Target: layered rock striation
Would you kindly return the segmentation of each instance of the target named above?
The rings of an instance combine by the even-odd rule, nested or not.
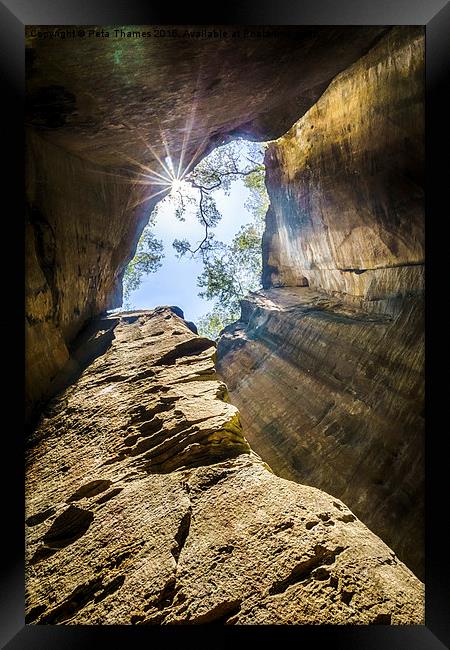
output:
[[[280,476],[318,487],[339,497],[419,575],[423,576],[424,505],[423,482],[424,453],[423,436],[423,312],[421,304],[413,299],[394,316],[365,311],[311,288],[268,289],[244,300],[242,320],[226,329],[218,344],[218,372],[227,383],[233,403],[240,409],[243,425],[250,444]]]
[[[27,414],[42,413],[27,449],[27,622],[42,624],[318,624],[419,624],[423,622],[423,585],[413,573],[423,576],[423,107],[423,29],[417,27],[299,28],[273,40],[212,41],[174,38],[106,42],[92,37],[76,44],[49,38],[27,40]],[[263,242],[263,290],[243,300],[241,321],[227,329],[217,347],[219,379],[214,370],[215,344],[195,334],[176,308],[100,317],[104,311],[121,303],[121,278],[153,206],[162,198],[159,186],[142,185],[138,174],[169,154],[184,165],[239,134],[262,140],[273,138],[265,156],[270,207]]]
[[[263,248],[264,267],[263,282],[265,288],[280,286],[309,286],[370,300],[420,288],[424,259],[424,46],[423,28],[394,28],[352,66],[336,77],[314,106],[282,137],[270,145],[266,153],[267,183],[271,204],[266,220]]]
[[[127,37],[136,27],[120,27],[126,37],[116,36],[117,26],[103,29],[110,36],[69,39],[50,38],[56,26],[31,29],[27,41],[27,92],[26,113],[27,135],[27,232],[26,355],[27,411],[29,418],[53,392],[52,381],[67,360],[73,338],[92,317],[121,304],[121,278],[153,206],[162,198],[161,185],[141,185],[149,167],[158,174],[165,173],[163,166],[169,152],[176,168],[183,170],[193,161],[198,161],[214,147],[239,135],[262,140],[281,136],[318,99],[335,75],[360,58],[389,27],[298,27],[274,28],[275,36],[263,39],[257,37],[213,39],[194,36],[207,27],[182,26],[174,37],[170,27],[139,26],[138,31],[151,33],[150,37]],[[225,26],[230,35],[234,26]],[[39,38],[38,31],[48,34]]]
[[[241,322],[226,329],[218,347],[218,370],[229,386],[232,401],[239,407],[250,444],[282,476],[323,489],[343,499],[421,578],[424,574],[423,497],[424,475],[424,323],[423,314],[424,270],[423,153],[424,44],[422,28],[394,28],[363,57],[335,78],[316,104],[281,138],[271,143],[266,153],[267,181],[270,202],[263,242],[263,282],[266,290],[243,301]]]
[[[141,312],[100,319],[90,327],[90,356],[79,363],[79,378],[49,403],[27,451],[27,622],[38,624],[396,624],[423,624],[423,585],[380,539],[364,526],[342,502],[321,491],[276,477],[250,448],[242,432],[238,410],[228,402],[226,388],[214,373],[215,344],[193,333],[178,309],[160,308],[150,312]]]

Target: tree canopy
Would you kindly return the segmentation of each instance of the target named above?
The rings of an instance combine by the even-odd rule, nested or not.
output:
[[[260,143],[234,142],[217,149],[200,163],[190,176],[189,181],[198,194],[197,218],[205,227],[205,238],[195,247],[187,240],[175,240],[173,244],[179,255],[201,255],[204,268],[196,283],[201,290],[198,296],[215,302],[213,309],[199,320],[198,325],[199,332],[212,338],[217,338],[220,332],[225,326],[239,318],[240,310],[239,302],[249,291],[259,289],[261,272],[261,240],[265,215],[268,207],[268,198],[264,182],[263,147]],[[226,194],[230,193],[232,182],[242,177],[244,184],[250,191],[250,196],[244,207],[249,211],[252,217],[251,221],[240,228],[229,244],[217,241],[213,231],[221,217],[214,199],[214,191],[221,188]]]
[[[239,301],[250,291],[259,288],[261,272],[261,242],[264,218],[269,203],[264,182],[263,144],[244,141],[234,141],[216,149],[199,163],[182,181],[173,184],[170,194],[170,199],[177,218],[184,222],[187,209],[194,209],[196,217],[205,229],[202,241],[194,243],[186,239],[175,239],[173,245],[178,257],[189,255],[202,258],[203,270],[197,280],[200,297],[214,301],[213,309],[199,320],[198,327],[200,333],[215,339],[226,325],[238,319],[240,310]],[[240,178],[249,192],[249,198],[244,206],[251,216],[251,220],[240,228],[229,244],[217,240],[214,231],[222,216],[217,206],[214,194],[219,188],[229,195],[232,183]],[[158,210],[153,213],[151,221],[142,234],[135,256],[127,268],[124,279],[124,297],[128,302],[131,291],[139,287],[143,274],[155,272],[159,268],[163,256],[162,245],[154,236],[151,229]]]
[[[156,272],[161,266],[163,257],[163,245],[161,241],[157,240],[152,230],[156,215],[152,215],[148,223],[145,227],[142,233],[138,243],[135,255],[126,267],[123,279],[123,302],[126,309],[131,309],[130,299],[131,293],[141,286],[142,279],[145,275]]]

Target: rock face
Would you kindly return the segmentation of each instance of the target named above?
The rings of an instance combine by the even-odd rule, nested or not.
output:
[[[213,622],[227,624],[423,624],[423,585],[380,539],[364,526],[342,502],[318,490],[276,477],[250,448],[242,432],[237,408],[228,403],[226,388],[214,373],[214,343],[194,334],[179,314],[168,307],[104,319],[94,322],[89,333],[91,353],[78,379],[49,404],[31,440],[27,455],[27,622],[41,624],[197,624]]]
[[[406,565],[423,576],[423,184],[423,29],[416,27],[300,27],[275,39],[220,41],[193,38],[85,39],[78,42],[33,38],[27,39],[27,415],[36,414],[50,395],[59,395],[46,406],[29,442],[27,454],[27,622],[42,624],[195,624],[199,623],[266,624],[419,624],[423,622],[423,586]],[[243,300],[241,321],[227,329],[217,349],[219,370],[229,386],[232,406],[224,383],[215,375],[213,342],[197,336],[176,307],[102,318],[97,315],[121,303],[121,278],[153,206],[162,198],[159,186],[141,185],[142,163],[156,169],[168,153],[181,168],[237,135],[273,140],[265,156],[270,205],[263,244],[264,290]]]
[[[195,155],[197,161],[218,144],[240,134],[261,140],[278,137],[312,106],[336,74],[357,60],[389,27],[284,27],[276,37],[214,39],[168,35],[171,28],[165,25],[166,35],[137,38],[115,37],[113,29],[104,28],[111,36],[71,39],[27,37],[27,267],[26,322],[27,344],[26,368],[28,416],[53,391],[52,380],[67,360],[71,341],[92,316],[121,304],[121,278],[151,210],[162,194],[149,198],[151,194],[162,191],[160,186],[142,187],[142,163],[160,173],[162,169],[155,156],[164,160],[168,151],[183,170]],[[139,26],[140,31],[155,31],[151,26]],[[39,28],[47,32],[55,28]]]
[[[268,189],[271,201],[264,238],[264,286],[312,286],[374,300],[373,291],[380,297],[415,287],[424,261],[424,41],[422,28],[397,28],[388,33],[368,54],[335,78],[321,98],[286,134],[268,148],[266,157]]]
[[[240,409],[244,428],[250,444],[270,465],[278,475],[313,485],[338,496],[419,575],[423,576],[423,528],[424,506],[423,483],[424,452],[423,447],[423,314],[419,304],[412,299],[395,317],[363,311],[311,288],[286,288],[269,290],[248,297],[243,306],[243,321],[227,328],[218,345],[218,371],[227,383],[233,403]]]
[[[266,154],[267,184],[271,202],[266,221],[263,249],[265,291],[243,301],[241,322],[227,329],[218,346],[218,369],[230,389],[231,400],[239,407],[250,445],[282,476],[323,489],[343,499],[365,523],[381,536],[416,573],[423,577],[423,395],[423,290],[424,286],[423,141],[423,30],[419,28],[395,28],[382,38],[367,55],[336,77],[315,105],[281,138],[270,145]]]
[[[52,390],[52,383],[69,357],[68,343],[72,341],[83,325],[121,295],[121,289],[117,273],[111,270],[126,256],[138,229],[144,224],[142,210],[132,208],[129,187],[125,184],[111,183],[108,176],[98,174],[93,164],[88,171],[85,162],[36,135],[31,135],[28,140],[27,196],[28,200],[26,290],[26,396],[29,416],[37,403]]]

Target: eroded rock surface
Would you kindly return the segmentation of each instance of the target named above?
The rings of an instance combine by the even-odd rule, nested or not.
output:
[[[142,186],[142,163],[160,174],[163,170],[156,157],[164,161],[169,151],[175,166],[184,170],[194,157],[197,162],[214,147],[240,134],[261,140],[280,136],[316,102],[334,76],[363,55],[390,28],[375,26],[347,27],[276,27],[277,37],[213,39],[170,35],[171,26],[164,26],[165,34],[159,38],[154,26],[139,26],[139,30],[154,32],[150,38],[115,37],[115,27],[109,28],[110,38],[90,37],[74,39],[27,37],[27,76],[27,234],[26,371],[28,415],[53,392],[51,382],[68,358],[68,347],[84,325],[104,310],[121,306],[121,278],[153,206],[162,198],[160,185]],[[177,31],[199,32],[207,26],[180,26]],[[51,33],[57,25],[35,29]],[[137,26],[122,26],[125,32]]]
[[[267,183],[271,201],[264,237],[264,287],[309,285],[327,291],[367,298],[367,289],[377,283],[379,295],[391,295],[393,287],[407,289],[419,286],[424,260],[424,37],[422,28],[394,28],[352,66],[336,77],[314,106],[282,137],[270,145],[266,153]]]
[[[423,310],[418,298],[403,302],[395,315],[359,309],[311,288],[287,288],[269,290],[249,296],[243,304],[243,319],[226,329],[218,344],[218,372],[228,385],[232,401],[240,408],[244,429],[251,445],[279,475],[318,487],[339,497],[419,575],[423,576],[423,528],[424,506],[423,483],[424,460],[423,437]]]
[[[163,309],[112,317],[96,322],[98,349],[76,382],[49,403],[27,451],[27,622],[42,624],[199,624],[213,622],[227,624],[423,624],[423,585],[383,542],[366,528],[342,502],[321,491],[276,477],[249,446],[243,434],[237,409],[228,402],[226,388],[214,372],[214,344],[196,335],[171,308]],[[94,327],[89,340],[95,348]]]
[[[343,499],[367,525],[380,535],[421,578],[424,574],[423,490],[424,486],[424,202],[424,49],[423,28],[393,28],[367,54],[335,78],[314,106],[282,137],[270,144],[266,154],[267,184],[270,200],[263,242],[263,280],[266,290],[243,301],[241,322],[228,328],[218,347],[218,369],[229,387],[232,401],[239,407],[249,442],[279,475],[321,488]]]

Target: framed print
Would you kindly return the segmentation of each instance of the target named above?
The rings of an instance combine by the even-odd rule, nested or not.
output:
[[[13,259],[25,258],[24,277],[7,267],[20,285],[7,305],[18,305],[25,285],[25,434],[20,446],[7,434],[8,563],[4,581],[2,639],[7,648],[95,645],[99,642],[176,642],[181,625],[209,637],[211,624],[225,627],[225,639],[269,632],[300,642],[326,642],[353,648],[442,648],[449,640],[440,495],[445,494],[444,458],[437,421],[439,385],[426,373],[437,337],[429,337],[429,270],[442,256],[429,249],[440,237],[429,220],[445,182],[437,154],[443,150],[441,89],[446,83],[449,12],[443,1],[405,8],[402,3],[303,3],[299,7],[240,4],[224,14],[199,15],[192,7],[171,16],[161,7],[46,4],[10,2],[1,6],[8,134],[6,172],[25,198],[25,221],[7,218],[18,231],[4,240],[25,243]]]

